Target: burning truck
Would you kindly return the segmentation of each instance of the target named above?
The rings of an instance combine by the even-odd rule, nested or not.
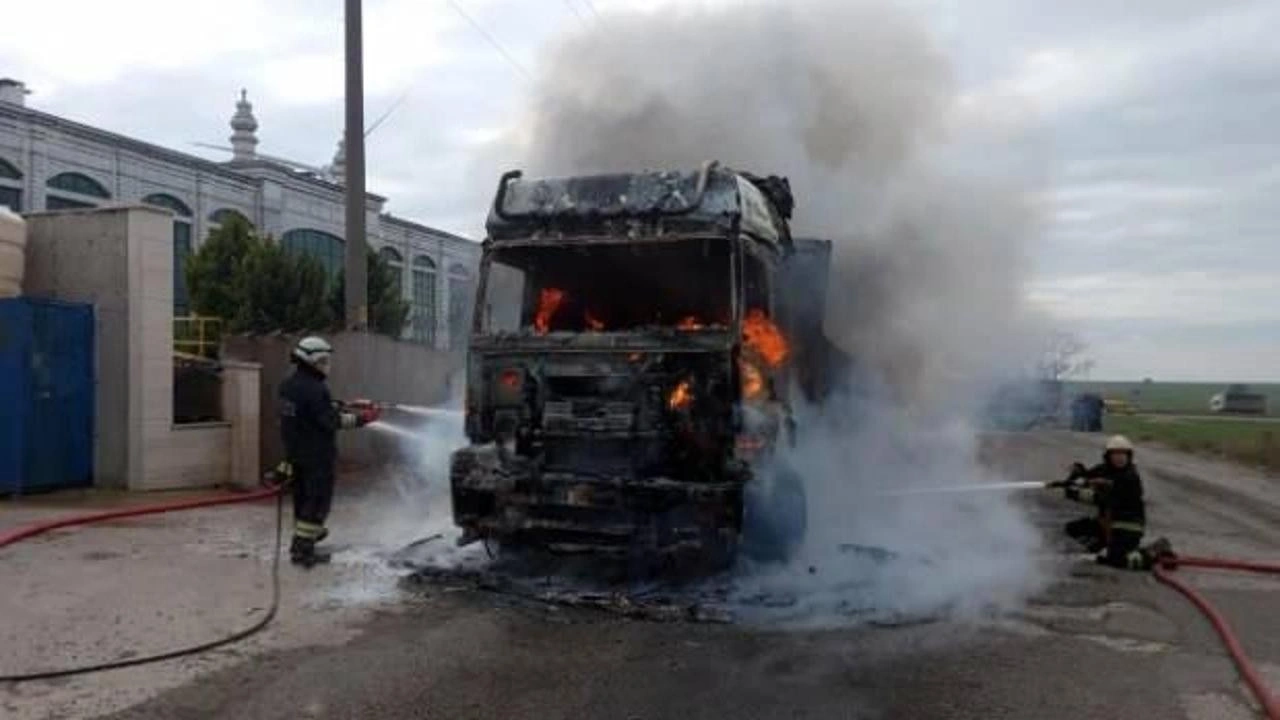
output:
[[[778,450],[794,439],[793,392],[815,398],[827,393],[846,359],[822,335],[829,241],[793,239],[788,224],[794,204],[786,178],[754,176],[709,162],[693,172],[668,171],[527,180],[518,170],[502,176],[488,219],[468,361],[465,425],[470,444],[452,455],[450,474],[453,513],[463,545],[472,543],[629,557],[691,553],[719,564],[731,560],[740,549],[765,560],[786,557],[803,538],[807,518],[803,485],[778,457]]]

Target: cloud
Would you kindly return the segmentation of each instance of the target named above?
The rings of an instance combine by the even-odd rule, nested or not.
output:
[[[1209,382],[1275,382],[1275,374],[1270,369],[1280,365],[1280,323],[1272,321],[1247,324],[1219,325],[1193,321],[1146,322],[1101,321],[1094,319],[1082,334],[1089,343],[1088,355],[1098,362],[1092,376],[1098,379],[1134,379],[1149,377],[1164,381]]]
[[[1262,271],[1234,273],[1193,270],[1157,274],[1120,270],[1111,270],[1034,282],[1030,291],[1032,299],[1061,317],[1079,322],[1094,320],[1159,321],[1197,321],[1205,325],[1240,326],[1260,322],[1280,322],[1280,306],[1258,300],[1280,287],[1280,271]]]
[[[1199,373],[1256,362],[1259,374],[1276,365],[1265,350],[1234,357],[1231,343],[1197,343],[1209,327],[1229,327],[1246,338],[1274,330],[1242,323],[1269,303],[1274,291],[1255,280],[1280,272],[1280,216],[1272,209],[1280,181],[1280,80],[1273,71],[1280,63],[1280,5],[1271,0],[1075,0],[902,0],[898,3],[926,21],[955,68],[956,101],[936,131],[951,135],[955,165],[1033,184],[1052,223],[1031,251],[1039,296],[1084,330],[1156,328],[1176,307],[1183,324],[1159,326],[1142,345],[1126,341],[1100,359],[1099,372],[1130,371],[1165,357]],[[248,87],[261,127],[262,151],[320,165],[331,159],[342,125],[341,4],[296,0],[246,0],[177,4],[155,0],[122,0],[114,3],[75,3],[76,23],[67,23],[65,3],[15,3],[5,9],[5,27],[37,29],[7,33],[0,47],[0,73],[29,82],[34,107],[190,152],[192,140],[225,144],[238,89]],[[388,194],[395,213],[477,236],[498,174],[514,160],[488,142],[522,120],[518,113],[531,90],[521,74],[443,1],[365,0],[367,118],[372,120],[407,91],[408,97],[368,142],[370,190]],[[574,0],[576,14],[562,2],[534,3],[512,0],[456,0],[529,72],[544,60],[540,50],[564,30],[608,33],[616,9],[689,13],[694,0],[590,0]],[[784,73],[758,81],[786,95],[795,80]],[[1175,278],[1196,301],[1178,300],[1165,289]],[[690,53],[688,62],[734,62]],[[698,0],[698,4],[731,5],[741,0]],[[788,0],[796,12],[805,12],[806,0]]]

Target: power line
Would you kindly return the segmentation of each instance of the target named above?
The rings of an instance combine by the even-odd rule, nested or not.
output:
[[[454,0],[446,0],[450,7],[472,26],[494,49],[498,51],[511,66],[526,80],[532,82],[534,77],[506,50],[504,46],[475,19],[469,14]]]
[[[367,138],[406,100],[412,88],[412,84],[409,89],[407,89],[365,130],[364,136]]]

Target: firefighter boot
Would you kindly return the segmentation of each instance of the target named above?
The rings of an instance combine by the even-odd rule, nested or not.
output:
[[[330,554],[324,551],[317,551],[314,540],[295,536],[290,547],[290,558],[292,563],[308,569],[316,565],[329,562]]]

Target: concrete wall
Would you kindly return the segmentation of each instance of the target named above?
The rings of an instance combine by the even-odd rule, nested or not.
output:
[[[363,398],[380,402],[419,405],[439,405],[448,402],[451,390],[463,381],[464,354],[438,351],[417,344],[398,341],[383,336],[363,333],[341,333],[327,338],[334,347],[333,367],[329,385],[334,399]],[[289,336],[260,336],[256,337],[231,337],[224,340],[223,356],[261,365],[260,432],[261,463],[264,469],[273,466],[283,458],[276,402],[279,384],[294,370],[289,355],[298,338]],[[347,432],[340,434],[340,462],[350,465],[374,465],[394,455],[394,440],[374,433]]]
[[[245,480],[233,476],[233,435],[231,423],[179,426],[173,424],[173,340],[172,221],[169,212],[143,206],[32,214],[28,218],[30,231],[27,260],[28,294],[95,304],[97,320],[97,408],[95,449],[96,485],[137,489],[159,489],[207,486]],[[257,425],[252,404],[230,410],[242,422]]]
[[[226,421],[230,424],[229,479],[232,484],[247,489],[257,485],[257,479],[261,477],[260,446],[261,421],[259,412],[261,395],[260,366],[255,363],[223,361],[222,404]]]
[[[95,430],[95,484],[112,487],[127,487],[133,468],[130,462],[130,383],[129,352],[131,319],[128,286],[128,214],[123,211],[69,211],[27,215],[28,229],[25,288],[28,295],[89,303],[95,307],[96,337],[95,375],[97,384]]]

